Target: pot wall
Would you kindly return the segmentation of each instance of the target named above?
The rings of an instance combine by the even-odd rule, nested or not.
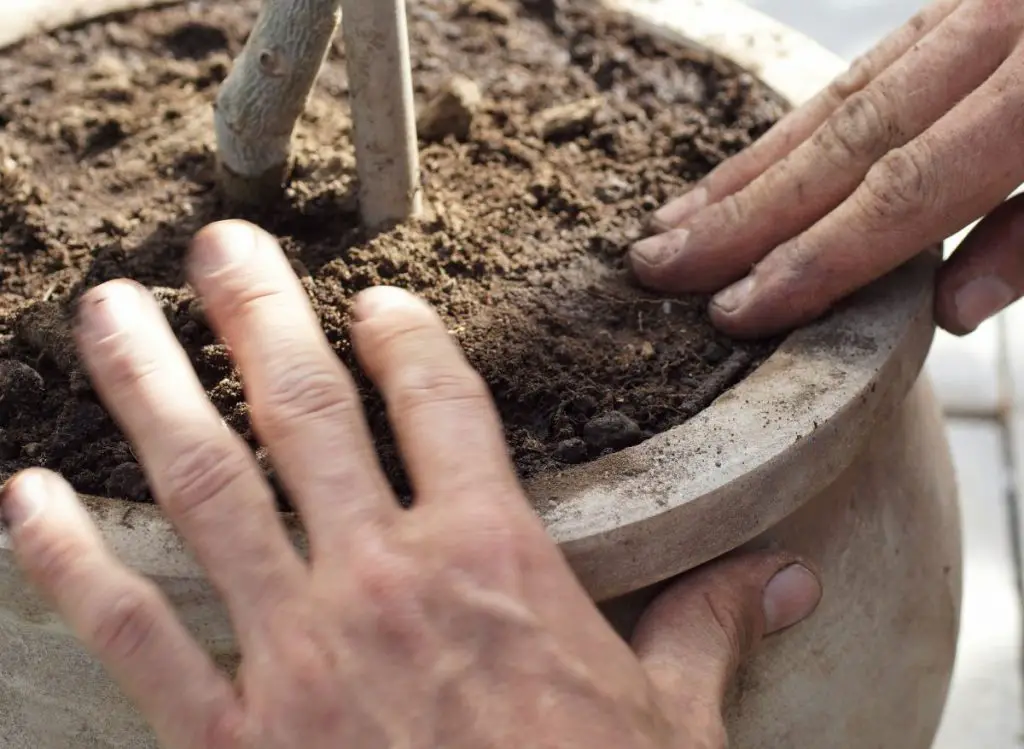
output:
[[[956,653],[961,595],[961,541],[955,479],[940,409],[928,383],[921,380],[891,419],[878,424],[867,449],[831,488],[759,539],[759,543],[776,543],[808,557],[821,567],[826,592],[820,608],[810,620],[768,645],[745,669],[728,715],[734,745],[746,749],[774,749],[799,746],[816,749],[928,749],[932,745],[945,703]]]
[[[765,642],[763,649],[743,668],[727,714],[731,745],[745,749],[877,749],[884,748],[929,749],[938,728],[955,660],[961,593],[960,519],[956,499],[956,486],[941,414],[928,382],[921,379],[895,411],[875,425],[872,438],[851,465],[826,490],[745,548],[780,546],[805,556],[819,568],[826,593],[817,611],[809,620]],[[646,604],[663,586],[655,586],[602,606],[621,633],[628,633]]]

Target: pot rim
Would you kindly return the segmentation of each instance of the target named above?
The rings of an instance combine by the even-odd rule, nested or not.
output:
[[[637,446],[588,463],[524,482],[540,516],[589,594],[599,602],[664,580],[735,549],[771,527],[828,486],[851,463],[874,425],[901,403],[922,368],[933,335],[932,306],[933,275],[941,256],[929,251],[849,299],[825,319],[792,333],[766,362],[694,418]],[[610,7],[628,13],[642,29],[735,62],[795,106],[806,101],[847,68],[842,60],[802,34],[736,0],[600,0]],[[158,506],[87,496],[82,499],[111,548],[129,566],[156,579],[206,577]],[[0,12],[0,49],[30,35],[109,14],[164,4],[176,0],[7,0]],[[296,547],[305,552],[306,540],[297,516],[282,516]],[[10,538],[0,529],[0,549],[10,550]]]

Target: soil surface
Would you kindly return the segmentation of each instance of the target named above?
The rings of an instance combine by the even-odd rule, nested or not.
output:
[[[553,0],[416,0],[409,8],[417,97],[424,110],[422,164],[428,219],[370,238],[358,226],[343,47],[338,37],[295,137],[295,174],[279,207],[249,217],[282,239],[340,357],[351,365],[347,328],[350,299],[365,287],[385,283],[418,291],[437,307],[498,401],[517,468],[524,477],[620,450],[689,419],[761,361],[774,344],[740,344],[715,333],[706,318],[704,297],[657,298],[633,285],[622,260],[649,212],[763,134],[784,111],[779,99],[733,66],[638,33],[622,18],[578,1],[563,9]],[[150,494],[134,455],[80,372],[67,324],[76,299],[86,288],[117,277],[131,277],[153,289],[213,400],[228,422],[258,449],[238,378],[181,274],[189,237],[209,221],[241,215],[221,202],[214,184],[211,102],[255,19],[260,0],[192,3],[112,18],[30,40],[0,58],[0,481],[28,465],[60,470],[81,492],[149,502]],[[360,379],[385,466],[403,498],[409,494],[379,400]]]

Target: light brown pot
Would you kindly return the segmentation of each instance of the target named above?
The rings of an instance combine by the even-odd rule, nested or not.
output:
[[[745,667],[727,713],[732,745],[744,749],[928,749],[938,724],[954,659],[960,600],[960,534],[951,463],[939,412],[927,383],[918,378],[933,334],[931,288],[937,256],[927,254],[856,296],[828,319],[793,334],[760,369],[688,423],[624,452],[528,483],[540,513],[586,587],[610,619],[625,633],[663,580],[743,546],[783,545],[812,559],[822,571],[826,595],[812,619],[775,638]],[[154,744],[143,723],[104,674],[26,586],[15,567],[6,536],[0,535],[0,749],[148,747]],[[742,64],[795,105],[813,94],[845,67],[840,61],[803,37],[732,0],[604,0],[626,10],[648,29],[701,46]],[[226,664],[236,659],[231,633],[219,602],[172,529],[154,507],[86,497],[90,511],[112,547],[127,563],[157,580],[194,633]],[[31,32],[108,10],[156,4],[149,0],[10,0],[0,8],[0,46]],[[305,546],[298,524],[289,520],[296,543]]]

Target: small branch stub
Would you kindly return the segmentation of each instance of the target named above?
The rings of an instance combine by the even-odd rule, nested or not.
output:
[[[249,39],[220,90],[215,107],[215,126],[218,145],[218,168],[222,189],[229,198],[249,204],[263,204],[279,196],[289,170],[290,145],[295,126],[305,107],[312,87],[321,68],[340,19],[339,0],[265,0],[258,19]]]
[[[375,231],[419,216],[422,208],[418,150],[405,4],[405,0],[342,0],[344,19],[342,25],[346,52],[357,166],[360,184],[360,208],[364,225]]]

